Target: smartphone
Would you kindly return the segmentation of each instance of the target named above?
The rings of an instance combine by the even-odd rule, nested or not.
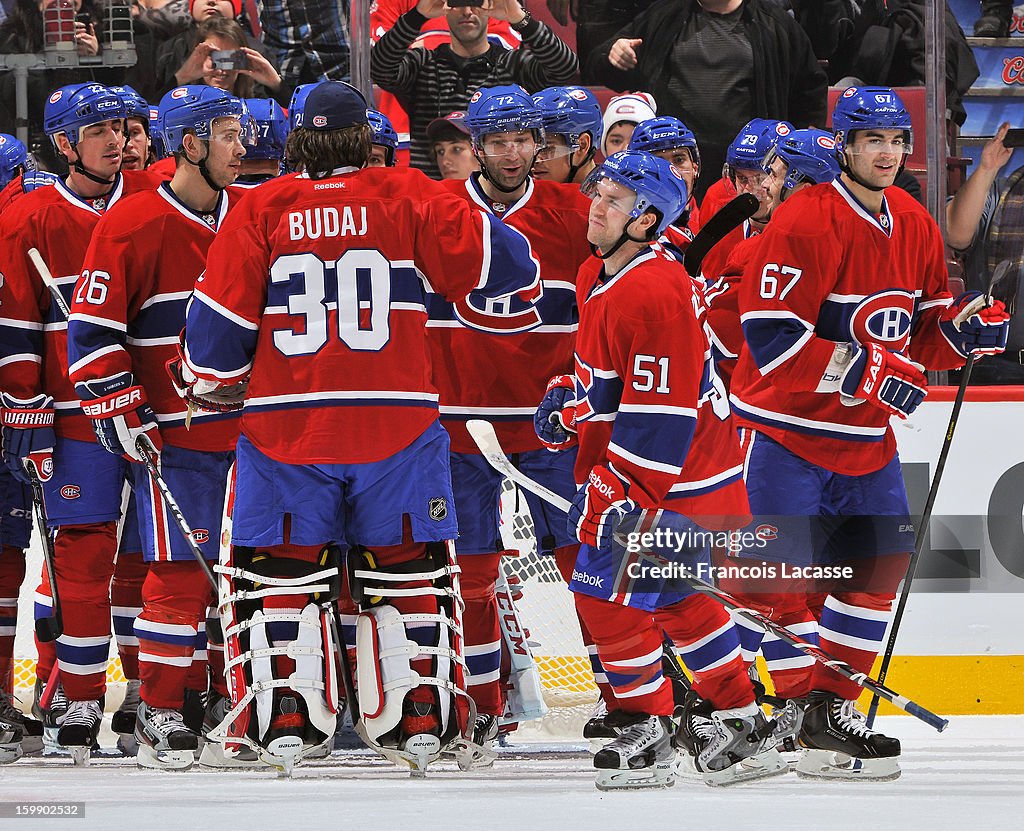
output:
[[[91,15],[86,13],[77,13],[74,18],[76,22],[84,24],[88,28],[92,24],[93,20]]]
[[[237,70],[249,68],[249,60],[247,55],[242,49],[236,50],[216,50],[211,53],[211,58],[214,68],[220,70]]]
[[[448,0],[447,4],[450,8],[465,7],[481,7],[485,0]]]
[[[1014,129],[1009,129],[1003,139],[1003,143],[1005,147],[1020,147],[1024,146],[1024,128],[1012,128]]]

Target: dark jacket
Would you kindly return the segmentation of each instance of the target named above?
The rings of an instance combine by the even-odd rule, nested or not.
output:
[[[755,110],[749,117],[768,117],[788,120],[798,127],[826,125],[826,75],[817,62],[809,38],[795,20],[778,6],[758,0],[745,0],[742,11],[746,34],[751,44],[754,58],[754,94]],[[659,104],[659,113],[671,114],[673,108],[666,75],[672,50],[692,16],[698,0],[659,0],[609,39],[588,58],[586,72],[588,78],[616,90],[644,90],[652,93]],[[632,71],[617,70],[607,60],[613,42],[621,38],[643,38],[643,44],[638,47],[638,66]]]

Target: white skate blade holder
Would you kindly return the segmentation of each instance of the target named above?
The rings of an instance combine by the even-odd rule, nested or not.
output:
[[[672,787],[675,783],[679,761],[677,757],[657,762],[651,766],[640,769],[596,769],[595,784],[598,790],[605,791],[633,789],[651,789]]]
[[[139,766],[151,769],[178,771],[184,771],[189,769],[196,763],[196,752],[191,750],[169,750],[159,751],[155,750],[144,742],[140,742],[136,759]]]
[[[804,779],[851,781],[893,781],[901,776],[898,756],[857,760],[847,755],[831,751],[807,749],[797,764],[796,772],[799,778]]]
[[[723,770],[715,771],[704,771],[699,774],[706,785],[713,787],[723,787],[750,781],[782,775],[789,771],[789,765],[776,749],[772,748],[754,756],[745,758]]]

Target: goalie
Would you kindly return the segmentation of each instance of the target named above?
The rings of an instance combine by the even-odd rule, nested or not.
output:
[[[266,183],[247,196],[210,249],[206,274],[198,280],[187,318],[180,374],[200,398],[211,386],[230,388],[245,401],[237,457],[232,559],[221,568],[231,585],[221,598],[234,705],[222,726],[232,743],[251,746],[261,757],[285,769],[332,734],[339,698],[332,650],[343,654],[329,609],[342,551],[346,553],[349,589],[356,606],[358,728],[372,747],[420,772],[443,752],[467,753],[474,709],[465,692],[459,571],[449,546],[457,531],[451,488],[448,436],[440,426],[425,335],[427,291],[457,302],[468,295],[496,298],[517,294],[529,303],[539,292],[537,267],[525,237],[410,169],[362,169],[372,149],[365,101],[355,89],[341,82],[321,82],[307,96],[303,123],[289,137],[289,157],[300,161],[303,174]]]

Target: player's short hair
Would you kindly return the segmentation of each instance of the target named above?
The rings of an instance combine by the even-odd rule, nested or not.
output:
[[[371,155],[373,132],[367,123],[335,130],[319,131],[297,126],[289,135],[286,147],[286,157],[295,170],[300,166],[311,179],[327,178],[335,168],[347,166],[363,167]]]

